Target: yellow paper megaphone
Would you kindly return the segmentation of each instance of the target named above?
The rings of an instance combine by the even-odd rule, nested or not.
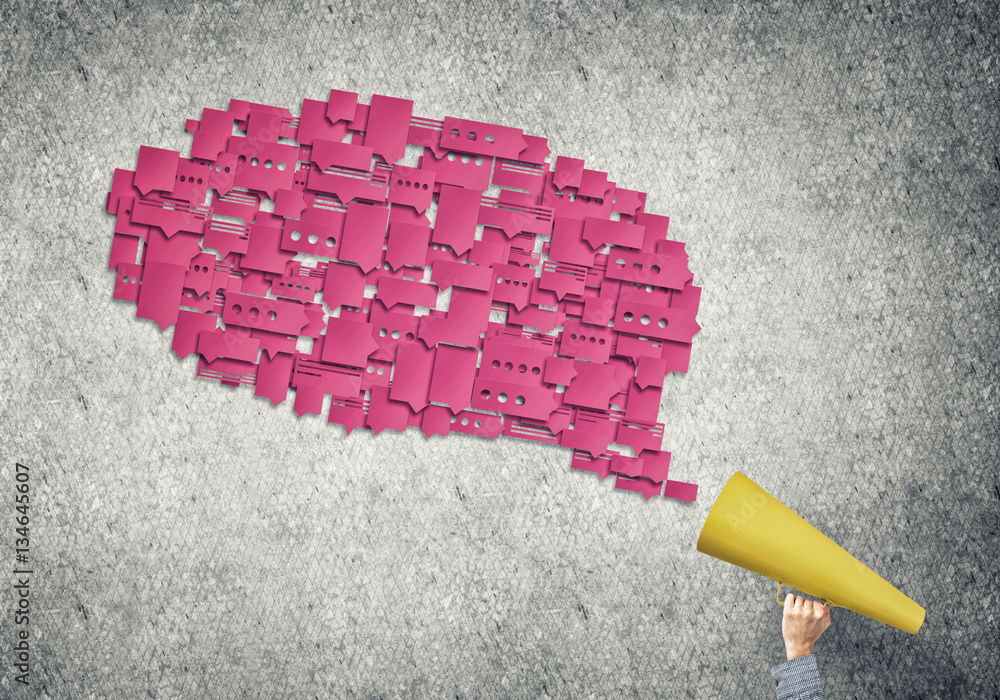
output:
[[[710,511],[697,542],[698,551],[763,575],[781,584],[785,584],[837,607],[844,607],[912,634],[918,631],[925,617],[925,610],[744,475],[738,471],[729,480]]]

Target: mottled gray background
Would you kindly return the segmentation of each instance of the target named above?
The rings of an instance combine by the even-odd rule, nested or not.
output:
[[[998,415],[998,16],[995,3],[889,3],[860,1],[802,9],[793,1],[730,7],[717,3],[356,3],[1,3],[0,8],[0,421],[0,513],[11,510],[14,460],[29,463],[33,477],[32,688],[27,694],[11,680],[11,615],[0,617],[0,695],[52,697],[770,697],[770,667],[782,659],[779,610],[769,581],[695,552],[695,540],[709,508],[729,474],[740,468],[928,609],[926,623],[915,637],[841,609],[817,649],[829,698],[1000,697]],[[646,501],[569,467],[568,450],[507,439],[353,433],[195,376],[195,361],[170,354],[170,337],[111,297],[114,275],[105,269],[114,221],[102,209],[114,167],[133,168],[140,143],[188,151],[184,122],[235,97],[298,109],[302,98],[324,99],[331,87],[413,98],[417,115],[496,121],[549,137],[553,153],[584,158],[623,186],[649,191],[649,211],[670,215],[672,237],[686,241],[703,299],[690,374],[668,378],[662,408],[675,478],[701,484],[698,502]],[[0,517],[4,552],[13,546],[12,515]]]

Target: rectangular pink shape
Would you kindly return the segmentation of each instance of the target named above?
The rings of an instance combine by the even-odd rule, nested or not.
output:
[[[173,200],[156,198],[150,196],[135,200],[135,205],[132,210],[131,223],[143,224],[159,227],[168,238],[180,231],[184,231],[201,236],[204,231],[205,223],[210,208]]]
[[[582,295],[584,291],[586,278],[586,269],[565,263],[558,263],[551,261],[545,261],[538,284],[540,289],[552,291],[556,294],[557,299],[561,300],[568,295]]]
[[[520,129],[446,116],[444,120],[440,143],[440,148],[485,156],[514,159],[528,146],[523,136],[523,131]]]
[[[593,456],[597,457],[604,453],[608,446],[609,440],[606,435],[599,433],[576,429],[568,429],[561,431],[559,439],[559,444],[563,446],[587,452]]]
[[[222,317],[224,323],[251,328],[292,335],[298,335],[309,322],[304,306],[297,302],[272,299],[240,293],[231,292],[227,295]]]
[[[542,388],[542,375],[546,362],[552,355],[550,348],[529,347],[519,343],[506,342],[504,337],[487,337],[483,344],[483,353],[479,376],[519,385]]]
[[[514,304],[519,311],[529,304],[530,300],[531,289],[535,279],[535,270],[531,268],[525,268],[513,265],[494,265],[492,269],[493,295],[494,301],[501,301]]]
[[[296,141],[300,144],[308,145],[319,139],[336,142],[341,141],[347,134],[346,122],[336,122],[327,118],[328,102],[316,100],[304,99],[302,105],[296,136]]]
[[[609,365],[597,364],[590,362],[577,361],[573,364],[578,373],[564,393],[563,400],[568,404],[605,411],[609,408],[611,398],[617,394],[620,388],[616,379],[614,368]]]
[[[584,324],[575,319],[567,318],[563,332],[560,337],[560,344],[559,355],[589,360],[598,363],[607,363],[610,357],[613,335],[612,328]]]
[[[320,257],[333,258],[339,257],[346,214],[338,212],[330,212],[323,223],[312,221],[286,219],[283,226],[280,244],[280,248],[285,251],[301,252]]]
[[[456,253],[463,254],[470,250],[475,236],[481,196],[479,191],[450,186],[443,186],[440,191],[439,202],[432,237],[433,242],[447,245],[454,249]]]
[[[530,421],[508,416],[505,419],[503,434],[512,437],[549,444],[559,444],[559,437],[545,424],[540,425]]]
[[[220,358],[210,363],[206,361],[204,357],[199,356],[199,360],[196,375],[200,377],[208,377],[217,379],[226,386],[254,385],[256,381],[258,365],[248,362],[224,358]]]
[[[551,236],[550,259],[590,267],[595,263],[595,250],[582,238],[584,222],[580,220],[559,216],[555,216]]]
[[[281,228],[256,224],[251,224],[247,251],[240,262],[241,268],[283,274],[285,270],[286,263],[294,257],[294,253],[281,250],[282,232]]]
[[[594,250],[598,250],[605,245],[608,244],[639,249],[642,245],[645,228],[640,225],[591,217],[587,217],[584,221],[583,237],[591,246]]]
[[[556,326],[565,321],[565,315],[559,312],[541,309],[536,306],[529,306],[520,311],[515,307],[508,308],[507,323],[536,328],[543,333],[547,333],[553,330]]]
[[[430,347],[443,343],[454,345],[470,347],[477,347],[480,343],[481,324],[435,316],[426,315],[419,317],[419,338]]]
[[[389,209],[352,202],[348,206],[341,246],[341,259],[357,263],[366,274],[381,265]]]
[[[476,373],[479,352],[476,348],[457,347],[449,345],[438,345],[428,397],[430,401],[446,404],[454,414],[469,406]]]
[[[616,478],[615,488],[625,490],[640,492],[647,500],[653,496],[657,496],[661,494],[663,483],[655,483],[643,477],[629,477],[623,474],[618,474]]]
[[[434,171],[395,164],[393,167],[387,195],[389,203],[413,207],[418,214],[422,214],[431,203],[434,191],[435,177]]]
[[[260,359],[255,386],[255,396],[268,398],[273,405],[277,405],[286,399],[291,378],[294,361],[293,355],[288,353],[278,353],[270,358],[265,352]]]
[[[186,273],[186,266],[149,260],[144,266],[137,306],[137,318],[153,319],[162,330],[177,322],[184,278]]]
[[[181,309],[178,313],[172,341],[172,349],[182,359],[197,350],[199,335],[202,331],[210,331],[216,329],[218,317],[212,314],[200,313]]]
[[[694,313],[684,309],[662,308],[630,301],[620,300],[617,305],[614,325],[616,332],[676,341],[691,344],[693,336],[700,328],[695,319]]]
[[[332,397],[328,419],[328,423],[342,424],[349,435],[355,428],[364,426],[366,422],[366,413],[364,396],[360,394],[358,398],[352,398]]]
[[[132,236],[117,234],[113,235],[108,269],[114,269],[121,264],[135,264],[138,255],[140,239]]]
[[[371,354],[379,347],[373,338],[371,323],[342,318],[329,318],[327,322],[327,331],[321,356],[323,362],[344,365],[354,367],[364,367]]]
[[[292,386],[308,385],[320,387],[324,392],[343,397],[357,396],[361,389],[361,370],[359,369],[327,364],[308,359],[301,355],[296,355],[294,369],[291,382]]]
[[[333,166],[366,172],[372,169],[373,152],[371,148],[347,143],[322,140],[317,140],[313,143],[310,155],[311,161],[324,171]]]
[[[133,263],[120,262],[117,267],[113,295],[115,299],[133,302],[137,302],[139,297],[140,289],[140,281],[142,277],[143,266]]]
[[[595,458],[584,451],[578,450],[573,450],[573,455],[571,463],[571,468],[595,472],[603,479],[610,475],[611,458],[611,454],[605,454]]]
[[[398,270],[405,265],[424,267],[427,261],[427,250],[430,242],[431,228],[427,226],[397,221],[390,221],[387,248],[385,259],[394,270]]]
[[[651,450],[645,449],[636,452],[643,460],[642,476],[656,482],[662,481],[668,477],[671,455],[669,451],[662,451],[657,448]]]
[[[420,161],[420,168],[435,173],[435,182],[439,185],[451,185],[481,192],[489,187],[492,159],[465,156],[451,152],[442,152],[440,158],[432,149],[427,148]]]
[[[503,192],[503,198],[482,196],[478,216],[478,223],[502,229],[507,237],[511,238],[521,232],[543,235],[550,235],[555,216],[552,208],[531,204],[523,204],[514,202],[516,193]]]
[[[465,410],[456,414],[451,421],[450,431],[460,433],[495,439],[503,432],[503,417],[469,410]]]
[[[311,191],[334,194],[345,205],[355,199],[371,202],[382,202],[386,201],[389,174],[381,172],[369,172],[365,173],[342,168],[338,166],[333,166],[326,171],[322,171],[315,167],[309,169],[307,177],[307,189]]]
[[[487,291],[491,290],[495,270],[485,267],[459,262],[454,262],[446,260],[435,260],[432,265],[432,279],[438,286],[441,291],[453,286],[474,290]]]
[[[234,332],[229,332],[218,329],[213,329],[200,332],[198,336],[197,350],[209,363],[220,357],[256,363],[259,352],[260,340],[238,335]]]
[[[371,148],[390,165],[403,158],[414,101],[380,95],[372,95],[366,128],[365,145]]]
[[[397,401],[406,401],[414,411],[421,411],[428,403],[428,394],[435,361],[435,348],[429,349],[419,342],[401,343],[397,349],[390,393],[390,399]]]
[[[503,187],[523,189],[536,196],[540,193],[544,184],[545,175],[550,167],[548,163],[536,164],[504,159],[496,160],[492,180],[493,184]]]
[[[397,304],[434,308],[437,302],[438,290],[437,285],[424,283],[405,279],[396,279],[388,277],[382,277],[378,283],[377,297],[385,304],[387,308],[391,308]]]
[[[688,268],[687,259],[650,253],[644,251],[613,247],[610,254],[606,274],[608,278],[624,280],[644,285],[651,285],[680,290],[692,279],[693,274]]]
[[[558,406],[555,393],[548,389],[523,386],[491,379],[480,376],[475,380],[472,398],[472,408],[545,421]]]
[[[411,410],[408,404],[404,402],[394,401],[389,398],[389,389],[382,387],[373,387],[369,404],[369,409],[366,420],[366,424],[376,435],[386,429],[405,431],[409,422]]]
[[[628,420],[624,419],[620,423],[616,440],[619,444],[630,446],[637,452],[641,450],[659,450],[663,441],[664,425],[659,423]]]
[[[365,276],[359,266],[335,262],[330,262],[326,269],[323,291],[323,301],[332,311],[342,305],[356,307],[361,306],[364,298]]]
[[[238,157],[234,181],[236,187],[267,192],[272,201],[276,198],[276,192],[281,189],[292,189],[298,153],[296,146],[233,136],[230,138],[227,152],[234,154]]]
[[[643,389],[634,381],[628,393],[628,399],[626,409],[626,419],[631,420],[655,423],[658,413],[663,390],[659,387],[653,386]]]
[[[688,503],[692,502],[696,500],[698,488],[697,484],[678,481],[667,480],[666,485],[662,496],[676,499]]]

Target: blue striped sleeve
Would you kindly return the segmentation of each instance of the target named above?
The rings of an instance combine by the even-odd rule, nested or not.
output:
[[[814,655],[807,655],[786,662],[772,669],[772,676],[775,682],[778,700],[824,700],[820,676]]]

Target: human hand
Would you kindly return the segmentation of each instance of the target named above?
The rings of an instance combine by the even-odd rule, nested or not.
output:
[[[782,624],[782,631],[788,660],[812,654],[814,643],[831,624],[830,609],[821,602],[808,599],[788,593],[785,600]]]

